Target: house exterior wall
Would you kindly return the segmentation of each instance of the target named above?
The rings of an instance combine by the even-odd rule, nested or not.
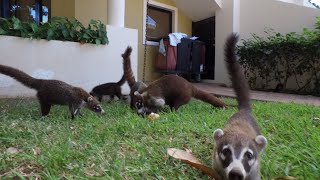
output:
[[[227,73],[224,62],[224,44],[227,37],[230,33],[235,32],[233,31],[237,32],[240,30],[234,30],[235,26],[234,14],[236,6],[234,6],[234,0],[225,0],[221,2],[221,4],[222,8],[216,12],[215,37],[215,82],[228,84],[229,83],[229,79],[227,75]]]
[[[60,41],[32,40],[23,38],[8,36],[0,36],[0,53],[2,56],[0,64],[11,66],[19,69],[36,78],[52,79],[56,79],[64,81],[72,85],[81,87],[90,92],[94,86],[108,82],[116,82],[120,80],[123,74],[123,70],[121,54],[125,51],[127,44],[131,44],[133,49],[131,56],[131,62],[134,75],[137,75],[137,57],[138,31],[135,29],[121,28],[107,25],[110,43],[109,45],[81,44],[74,42]],[[30,97],[35,96],[35,91],[22,85],[22,84],[10,77],[0,74],[0,98],[7,97]],[[123,94],[129,94],[130,89],[127,84],[122,87]],[[16,52],[18,48],[19,53]]]
[[[75,17],[75,0],[52,0],[51,3],[51,17],[57,16],[74,17]]]
[[[91,19],[101,20],[103,23],[108,24],[107,19],[107,13],[108,1],[104,0],[95,0],[94,3],[90,0],[53,0],[51,6],[52,4],[52,16],[59,16],[74,17],[76,18],[85,25],[87,25]],[[143,4],[144,0],[126,0],[125,13],[125,27],[129,28],[133,28],[138,30],[138,61],[139,59],[138,79],[142,80],[143,73],[144,51],[144,45],[142,41],[143,29],[143,10],[144,12]],[[158,47],[154,46],[147,46],[147,56],[146,71],[145,81],[151,81],[159,77],[161,74],[156,73],[154,69],[155,65],[155,61],[157,56]],[[178,10],[178,31],[183,32],[189,35],[192,35],[192,22],[183,12]],[[156,1],[171,6],[176,6],[171,0],[154,0]]]
[[[55,0],[51,1],[51,17],[58,16],[74,17],[77,19],[86,26],[89,23],[91,19],[99,20],[103,22],[104,24],[108,24],[107,21],[107,1],[105,0],[95,0],[94,3],[90,0],[66,0],[68,1],[62,0]]]
[[[223,59],[223,48],[227,35],[233,31],[240,33],[240,39],[245,39],[250,38],[252,33],[254,33],[260,36],[265,36],[267,35],[263,32],[271,27],[276,32],[284,33],[295,32],[301,33],[304,27],[312,29],[318,15],[320,17],[320,10],[290,3],[273,0],[240,0],[242,1],[234,0],[226,0],[222,2],[222,8],[216,14],[216,65],[215,74],[216,78],[216,82],[229,84],[228,76],[225,70]],[[239,17],[235,16],[236,11],[239,11]],[[238,22],[239,27],[235,28]],[[238,4],[233,2],[238,2]]]
[[[125,21],[125,27],[131,28],[138,29],[138,68],[138,79],[142,79],[143,75],[144,53],[144,46],[142,38],[143,34],[143,10],[144,12],[143,4],[144,0],[126,0]],[[146,70],[145,81],[151,81],[159,77],[161,74],[156,73],[154,68],[158,50],[158,47],[154,46],[147,46]],[[193,34],[192,33],[192,21],[182,12],[178,10],[178,31],[183,32],[189,35]],[[169,5],[174,6],[174,3],[170,0],[155,0],[158,2]]]
[[[108,24],[107,19],[107,1],[105,0],[93,0],[95,1],[89,0],[76,0],[75,7],[75,17],[81,22],[86,25],[90,22],[91,19],[99,20],[103,22],[101,23]]]

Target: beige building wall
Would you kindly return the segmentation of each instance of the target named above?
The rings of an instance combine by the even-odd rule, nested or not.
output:
[[[81,22],[85,25],[87,25],[90,21],[92,19],[96,20],[100,20],[102,23],[107,24],[107,0],[93,0],[95,1],[89,0],[76,0],[75,3],[75,17]]]
[[[145,48],[143,42],[143,10],[144,10],[143,6],[144,0],[126,0],[126,4],[125,27],[138,29],[138,67],[138,80],[142,80],[143,76],[144,58],[144,50]],[[145,80],[150,81],[154,80],[160,76],[161,74],[155,72],[155,61],[157,56],[158,50],[158,46],[147,46],[146,68],[145,75]],[[178,31],[186,33],[186,34],[191,35],[192,31],[192,21],[182,12],[178,10]],[[171,0],[155,0],[158,2],[172,6],[175,6]]]
[[[94,2],[91,0],[55,0],[51,1],[51,17],[58,16],[74,17],[78,19],[82,24],[86,26],[90,21],[92,19],[99,20],[103,22],[101,23],[107,24],[107,0],[94,0]]]
[[[75,17],[75,0],[52,0],[51,3],[51,17],[58,16]]]

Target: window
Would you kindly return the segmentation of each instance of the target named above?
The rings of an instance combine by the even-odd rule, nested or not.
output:
[[[51,0],[0,0],[0,13],[1,17],[12,17],[14,16],[18,18],[23,21],[34,21],[39,24],[41,22],[46,22],[49,20],[50,16]]]
[[[177,8],[170,6],[151,0],[149,0],[149,4],[148,8],[145,8],[144,21],[143,34],[143,43],[145,43],[145,37],[147,45],[159,45],[159,43],[160,39],[166,36],[170,33],[177,31]],[[146,0],[145,1],[145,7],[147,6]],[[147,29],[147,35],[145,34]],[[145,15],[148,14],[148,16]]]

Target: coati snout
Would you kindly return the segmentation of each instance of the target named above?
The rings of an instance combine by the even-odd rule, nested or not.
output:
[[[163,98],[159,97],[154,97],[149,95],[148,92],[144,92],[141,94],[137,91],[134,92],[135,99],[135,103],[134,105],[137,110],[138,114],[145,114],[156,113],[160,110],[159,109],[165,105],[165,101]]]
[[[233,132],[225,132],[221,129],[217,129],[214,133],[215,147],[214,157],[215,167],[219,169],[225,177],[225,179],[237,179],[241,180],[248,179],[253,179],[250,177],[259,177],[258,171],[259,167],[259,155],[261,151],[266,147],[267,142],[266,138],[262,135],[258,135],[253,139],[245,133]]]

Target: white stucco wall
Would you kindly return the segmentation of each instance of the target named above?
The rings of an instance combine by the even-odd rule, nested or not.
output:
[[[19,69],[34,77],[41,78],[62,80],[72,85],[82,87],[89,92],[94,86],[109,82],[116,82],[120,80],[123,73],[122,59],[121,55],[125,50],[128,45],[132,46],[133,50],[131,57],[131,61],[134,74],[137,75],[137,53],[138,31],[134,29],[123,28],[111,26],[107,26],[109,45],[103,45],[97,46],[93,44],[87,44],[81,45],[80,43],[56,41],[36,40],[32,40],[15,37],[4,36],[0,36],[0,64],[11,66]],[[0,74],[0,97],[14,97],[18,96],[25,97],[35,96],[35,91],[25,87],[22,84],[7,76]],[[123,86],[122,91],[125,94],[129,94],[129,88],[127,84]]]
[[[301,6],[295,4],[278,1],[270,0],[254,0],[256,1],[248,0],[241,0],[240,7],[241,14],[240,17],[240,28],[241,38],[246,38],[251,37],[250,33],[255,33],[262,36],[266,35],[264,32],[265,29],[271,28],[278,32],[282,33],[295,32],[301,33],[303,30],[303,28],[313,28],[316,21],[316,17],[320,15],[320,10],[312,8]]]
[[[261,36],[265,36],[264,31],[270,28],[274,29],[277,32],[283,33],[294,32],[302,33],[303,28],[313,28],[317,16],[320,16],[320,10],[285,2],[274,0],[224,0],[222,3],[222,8],[216,12],[216,25],[215,64],[215,82],[220,83],[230,84],[223,61],[223,49],[226,37],[232,32],[238,32],[240,35],[240,39],[245,39],[250,38],[252,33],[255,33]]]
[[[221,6],[223,8],[219,9],[216,13],[215,36],[215,79],[214,81],[218,83],[224,83],[228,84],[229,80],[225,66],[224,61],[224,56],[223,52],[225,39],[227,38],[227,36],[235,30],[236,32],[238,31],[236,25],[239,23],[234,22],[239,18],[235,19],[234,18],[235,12],[234,8],[234,4],[238,4],[233,2],[235,1],[233,0],[223,0]]]

